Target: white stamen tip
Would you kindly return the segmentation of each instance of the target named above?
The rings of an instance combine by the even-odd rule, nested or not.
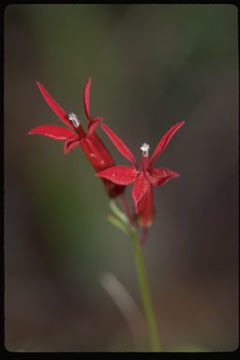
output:
[[[143,143],[140,149],[142,150],[143,154],[143,156],[148,156],[150,147],[149,144],[145,143]]]
[[[78,127],[80,124],[80,122],[76,115],[77,114],[71,113],[68,115],[68,119],[73,122],[74,127]]]

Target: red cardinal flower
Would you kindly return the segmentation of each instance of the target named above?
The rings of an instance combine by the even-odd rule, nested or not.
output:
[[[64,146],[64,153],[67,153],[79,144],[96,171],[102,170],[115,165],[115,164],[109,152],[101,140],[95,132],[98,125],[104,119],[100,117],[90,118],[90,92],[91,78],[89,78],[85,86],[83,98],[85,111],[88,122],[88,132],[86,133],[82,127],[78,118],[74,113],[67,114],[56,102],[39,82],[37,84],[45,100],[51,108],[56,114],[69,128],[62,127],[51,125],[40,126],[31,130],[28,134],[38,134],[46,136],[59,141],[65,141]],[[110,197],[115,197],[121,194],[125,187],[117,185],[108,180],[103,179],[104,183]]]
[[[137,219],[141,226],[150,226],[154,217],[153,200],[153,191],[152,186],[160,186],[166,183],[171,179],[180,176],[177,172],[164,168],[153,168],[153,165],[156,159],[167,146],[172,137],[185,122],[179,122],[172,127],[162,138],[155,149],[150,160],[149,157],[149,145],[145,143],[141,146],[142,154],[140,169],[138,170],[136,161],[133,155],[129,149],[116,134],[105,125],[101,124],[102,128],[119,151],[125,158],[132,162],[133,167],[125,166],[115,166],[99,172],[95,175],[97,176],[109,180],[119,185],[127,185],[134,183],[132,191],[132,197]]]

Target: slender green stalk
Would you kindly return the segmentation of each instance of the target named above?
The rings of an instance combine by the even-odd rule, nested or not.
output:
[[[113,201],[110,203],[110,207],[115,216],[111,215],[108,216],[108,220],[115,226],[124,232],[129,234],[133,241],[134,252],[136,265],[137,273],[143,305],[145,317],[147,325],[151,350],[151,351],[156,352],[162,351],[159,343],[157,325],[155,319],[148,283],[147,279],[146,272],[143,260],[142,251],[141,245],[145,242],[147,234],[147,229],[142,229],[141,240],[137,230],[134,224],[132,215],[126,200],[124,196],[121,196],[122,205],[126,214],[127,215],[123,214]],[[126,224],[126,215],[130,223]]]
[[[158,336],[157,324],[156,324],[149,288],[144,264],[143,259],[141,246],[138,234],[136,229],[132,229],[130,233],[133,240],[134,246],[134,252],[137,272],[140,289],[144,310],[146,320],[148,329],[150,343],[152,351],[157,352],[161,350],[160,347]]]

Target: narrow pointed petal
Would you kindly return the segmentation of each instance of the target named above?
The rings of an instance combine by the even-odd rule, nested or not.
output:
[[[66,154],[74,148],[79,145],[81,140],[80,140],[78,135],[76,135],[71,138],[65,141],[64,146],[64,154]]]
[[[104,121],[105,120],[101,117],[96,117],[94,118],[90,121],[88,129],[88,133],[87,135],[88,137],[92,136],[95,132],[100,122]]]
[[[137,170],[131,167],[125,166],[115,166],[104,170],[97,173],[96,176],[109,180],[114,183],[120,185],[128,185],[134,182],[137,176],[138,172]]]
[[[139,208],[138,208],[140,203],[143,199],[146,194],[149,190],[149,187],[151,187],[151,185],[149,181],[144,175],[142,171],[138,174],[132,190],[132,197],[134,205],[135,211],[137,214],[139,210]]]
[[[34,134],[38,134],[46,136],[52,138],[56,140],[66,140],[74,135],[75,134],[71,131],[69,129],[57,126],[49,125],[43,125],[45,126],[40,126],[31,130],[28,134],[30,135]]]
[[[162,168],[157,168],[155,169],[151,169],[149,172],[149,179],[152,185],[159,186],[163,185],[164,184],[170,180],[176,177],[179,177],[180,175],[180,174],[171,170]]]
[[[155,149],[155,150],[151,158],[149,166],[152,167],[153,164],[156,159],[160,154],[167,146],[173,135],[183,126],[185,122],[184,121],[176,124],[168,130],[168,131],[162,138]]]
[[[73,130],[74,130],[74,128],[72,124],[68,119],[68,115],[67,114],[57,103],[50,95],[42,85],[38,82],[36,83],[43,96],[45,100],[51,108],[62,121]]]
[[[84,88],[84,93],[83,98],[85,111],[88,121],[90,121],[90,90],[91,82],[91,78],[90,76]]]
[[[104,124],[101,124],[101,126],[110,139],[118,150],[124,157],[130,161],[131,161],[135,168],[137,168],[136,160],[135,159],[133,155],[129,149],[123,142],[109,127]]]

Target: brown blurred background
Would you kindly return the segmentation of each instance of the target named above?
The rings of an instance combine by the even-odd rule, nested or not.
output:
[[[38,126],[48,124],[61,126],[61,122],[44,101],[35,83],[39,80],[66,111],[77,113],[86,128],[82,97],[84,83],[92,75],[91,100],[91,115],[103,116],[106,122],[126,143],[139,160],[141,142],[149,142],[152,151],[163,134],[175,123],[183,120],[187,122],[175,136],[155,165],[181,172],[181,177],[155,190],[156,218],[143,251],[159,327],[160,342],[165,351],[219,351],[234,350],[238,345],[238,156],[238,77],[237,8],[230,5],[9,5],[4,12],[5,80],[4,99],[5,111],[4,130],[5,172],[5,347],[11,351],[133,351],[137,349],[128,326],[119,310],[101,285],[100,278],[105,271],[114,274],[141,307],[131,245],[129,240],[105,219],[109,211],[107,195],[79,146],[64,156],[62,143],[38,136],[27,136],[28,130]],[[119,164],[128,164],[99,128],[98,133],[104,140]],[[138,351],[147,350],[147,337],[142,327]]]

